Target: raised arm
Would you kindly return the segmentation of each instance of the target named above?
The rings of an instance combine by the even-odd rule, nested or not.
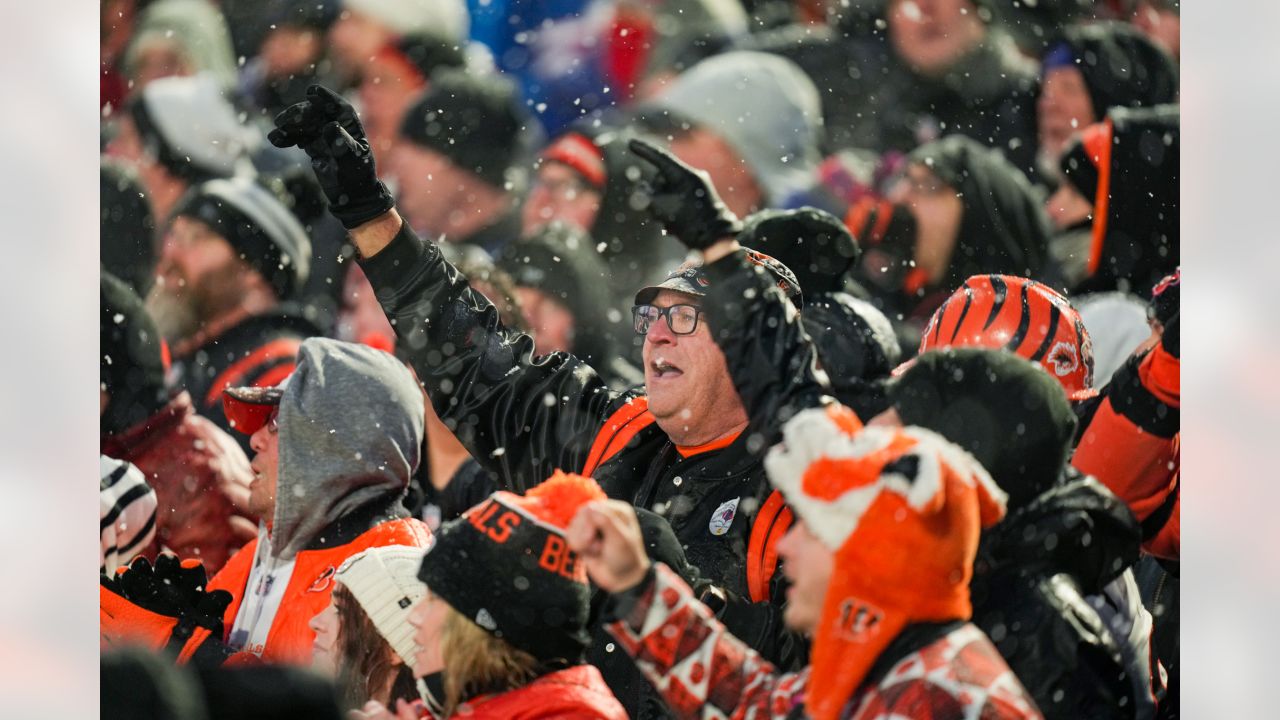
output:
[[[444,259],[435,243],[418,238],[396,212],[390,194],[378,178],[367,140],[352,107],[338,94],[319,86],[310,87],[305,100],[281,112],[269,139],[279,147],[300,146],[308,155],[332,213],[346,226],[359,252],[363,268],[410,361],[427,390],[438,414],[479,462],[498,474],[505,484],[521,490],[543,480],[556,468],[578,471],[584,463],[594,435],[616,400],[594,370],[569,354],[555,353],[533,360],[533,339],[504,328],[493,305]]]

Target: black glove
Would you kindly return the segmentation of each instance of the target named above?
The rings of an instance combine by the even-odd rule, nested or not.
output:
[[[629,146],[632,152],[655,167],[657,171],[649,189],[649,213],[661,223],[667,234],[675,236],[686,246],[695,250],[702,250],[725,238],[736,236],[741,230],[741,222],[724,204],[717,194],[707,173],[688,166],[666,150],[640,139],[630,139]]]
[[[367,138],[352,106],[338,94],[320,85],[312,85],[306,90],[307,100],[291,105],[275,117],[276,128],[268,134],[268,140],[277,147],[285,148],[297,145],[310,157],[313,169],[329,204],[329,210],[349,230],[375,219],[395,206],[393,198],[383,183],[378,180],[373,156]]]
[[[163,616],[176,618],[180,621],[174,631],[173,636],[184,640],[199,626],[208,629],[220,638],[223,630],[222,616],[233,599],[230,593],[224,590],[206,592],[207,577],[202,564],[184,567],[176,556],[161,553],[154,566],[144,557],[136,558],[128,568],[114,577],[102,576],[102,584],[125,599],[146,610]]]

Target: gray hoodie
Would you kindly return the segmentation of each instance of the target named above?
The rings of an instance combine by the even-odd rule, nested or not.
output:
[[[390,354],[363,345],[322,338],[309,338],[301,344],[296,368],[288,379],[279,409],[279,472],[271,537],[272,557],[288,561],[336,521],[350,513],[402,496],[419,462],[424,430],[424,396],[409,370]]]

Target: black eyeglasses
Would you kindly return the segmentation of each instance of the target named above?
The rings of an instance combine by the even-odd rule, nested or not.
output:
[[[640,335],[647,335],[652,325],[665,316],[672,333],[676,335],[689,335],[696,331],[701,311],[697,306],[682,304],[666,307],[659,307],[651,305],[639,305],[633,306],[633,327],[635,332]]]

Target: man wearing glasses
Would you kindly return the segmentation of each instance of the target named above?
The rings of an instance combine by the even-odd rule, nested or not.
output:
[[[790,524],[790,512],[772,499],[760,458],[776,428],[779,408],[757,404],[747,413],[699,306],[713,279],[699,267],[686,266],[636,295],[635,331],[646,336],[643,351],[645,386],[622,394],[611,391],[595,370],[571,354],[556,352],[535,358],[532,338],[503,327],[492,304],[445,261],[436,242],[419,239],[401,219],[386,188],[379,182],[363,131],[349,104],[329,90],[313,85],[306,100],[279,115],[270,139],[279,147],[301,146],[309,155],[333,214],[344,223],[360,253],[360,262],[438,414],[482,465],[496,474],[511,491],[523,492],[560,469],[594,477],[610,496],[656,512],[669,522],[690,563],[702,572],[692,585],[733,632],[781,667],[794,667],[808,652],[783,626],[781,608],[785,595],[772,546]],[[633,715],[640,711],[648,685],[604,638],[594,643],[591,661],[601,666],[616,695]],[[680,236],[685,243],[696,235],[708,244],[737,234],[740,224],[711,191],[699,194]],[[798,302],[800,289],[792,273],[777,261],[755,253],[752,262]],[[771,373],[760,382],[789,384]],[[646,161],[664,152],[647,145]],[[655,205],[670,198],[654,194]]]

